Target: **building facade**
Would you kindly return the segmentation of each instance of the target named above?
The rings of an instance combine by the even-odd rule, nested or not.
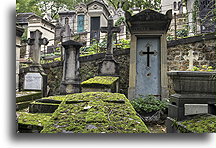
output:
[[[120,17],[124,17],[124,11],[120,8],[116,10],[112,7],[107,5],[107,4],[102,1],[95,0],[86,4],[82,3],[78,4],[73,11],[61,12],[59,13],[60,19],[59,19],[61,27],[62,26],[66,25],[64,24],[69,24],[70,26],[72,39],[78,40],[79,41],[83,43],[88,46],[89,45],[95,40],[100,42],[106,39],[106,34],[100,32],[100,28],[102,27],[106,27],[108,18],[112,18],[114,20],[114,24]],[[121,24],[121,32],[118,36],[118,39],[125,38],[126,36],[126,28],[124,24]],[[58,34],[62,31],[58,31],[58,33],[56,34]],[[56,35],[59,36],[61,35]]]

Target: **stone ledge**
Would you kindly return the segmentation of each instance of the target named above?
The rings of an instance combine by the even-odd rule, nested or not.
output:
[[[99,54],[95,54],[86,56],[79,57],[79,61],[82,62],[92,61],[102,59],[106,58],[105,57],[105,53],[97,53]],[[114,52],[114,56],[125,55],[131,54],[130,53],[130,48],[126,49],[120,50],[115,50]]]
[[[187,44],[191,43],[198,42],[206,40],[216,39],[215,33],[211,33],[209,34],[201,35],[189,37],[181,39],[168,41],[167,46],[168,48],[171,47],[178,45]]]

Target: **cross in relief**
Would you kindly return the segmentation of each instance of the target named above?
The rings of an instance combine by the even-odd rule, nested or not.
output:
[[[147,47],[147,51],[145,52],[141,51],[141,55],[145,55],[146,53],[147,57],[147,67],[150,67],[150,55],[153,54],[151,55],[155,55],[158,53],[156,51],[152,52],[151,50],[150,52],[150,45],[148,44],[145,46]]]
[[[120,27],[114,27],[113,24],[113,19],[109,18],[111,19],[108,19],[108,26],[106,27],[101,27],[101,32],[103,33],[107,33],[107,48],[106,55],[111,55],[112,57],[113,53],[113,49],[112,44],[113,33],[119,33],[121,31]]]
[[[41,45],[47,45],[49,42],[47,38],[41,38],[42,34],[43,33],[38,30],[35,31],[31,32],[30,33],[30,39],[29,37],[27,42],[29,46],[30,44],[30,50],[34,51],[33,52],[33,57],[32,57],[34,65],[35,64],[40,64],[40,59]]]
[[[193,55],[194,51],[192,49],[187,52],[189,52],[188,56],[186,55],[182,57],[186,60],[189,60],[189,68],[187,69],[192,70],[193,68],[193,62],[194,60],[198,60],[199,56],[197,55]]]

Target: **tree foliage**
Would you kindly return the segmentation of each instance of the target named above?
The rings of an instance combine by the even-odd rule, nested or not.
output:
[[[38,15],[41,16],[45,13],[49,13],[51,18],[53,19],[57,17],[58,16],[58,12],[64,8],[70,10],[74,9],[75,6],[79,3],[84,2],[82,3],[86,3],[92,0],[17,0],[16,3],[16,10],[18,13],[33,12]]]
[[[138,7],[144,9],[149,8],[157,10],[161,9],[160,8],[161,0],[118,0],[120,1],[114,0],[107,0],[108,2],[109,3],[113,5],[116,9],[120,7],[124,10],[127,11],[131,9],[129,8]]]

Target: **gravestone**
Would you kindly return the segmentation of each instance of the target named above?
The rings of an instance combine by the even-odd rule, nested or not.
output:
[[[64,57],[65,57],[63,69],[63,74],[62,81],[60,87],[60,94],[64,95],[66,94],[79,93],[80,91],[80,87],[79,70],[79,50],[82,45],[81,43],[73,41],[74,40],[68,40],[62,44],[65,50],[65,54]]]
[[[105,57],[101,63],[99,63],[99,75],[104,75],[117,76],[119,73],[118,67],[118,63],[114,60],[113,55],[113,47],[112,43],[113,39],[113,33],[119,33],[120,31],[120,27],[114,27],[113,24],[113,19],[109,18],[108,21],[108,26],[106,27],[101,27],[101,32],[103,33],[107,33],[107,48]]]
[[[24,89],[27,90],[41,90],[42,88],[43,81],[42,77],[40,73],[27,73],[24,78],[25,82],[24,80]]]
[[[129,81],[128,97],[131,99],[136,98],[140,96],[154,95],[158,98],[166,98],[168,94],[167,83],[167,74],[166,76],[167,68],[167,50],[166,33],[169,27],[172,18],[172,14],[171,10],[167,11],[166,15],[157,12],[149,9],[147,9],[133,16],[128,12],[125,13],[127,25],[131,34],[130,62]]]
[[[41,49],[41,45],[46,45],[48,44],[48,40],[45,38],[41,38],[43,33],[38,30],[35,31],[31,32],[30,35],[31,38],[28,39],[28,45],[30,45],[30,49],[33,51],[33,55],[32,58],[33,62],[32,65],[29,66],[28,70],[25,74],[24,79],[24,90],[31,90],[42,91],[42,95],[43,97],[47,96],[47,76],[44,71],[40,63]]]
[[[198,60],[199,58],[199,56],[198,55],[194,55],[194,51],[192,49],[188,51],[188,55],[183,56],[183,57],[185,60],[189,60],[189,66],[188,70],[192,70],[194,65],[193,64],[194,60]]]

